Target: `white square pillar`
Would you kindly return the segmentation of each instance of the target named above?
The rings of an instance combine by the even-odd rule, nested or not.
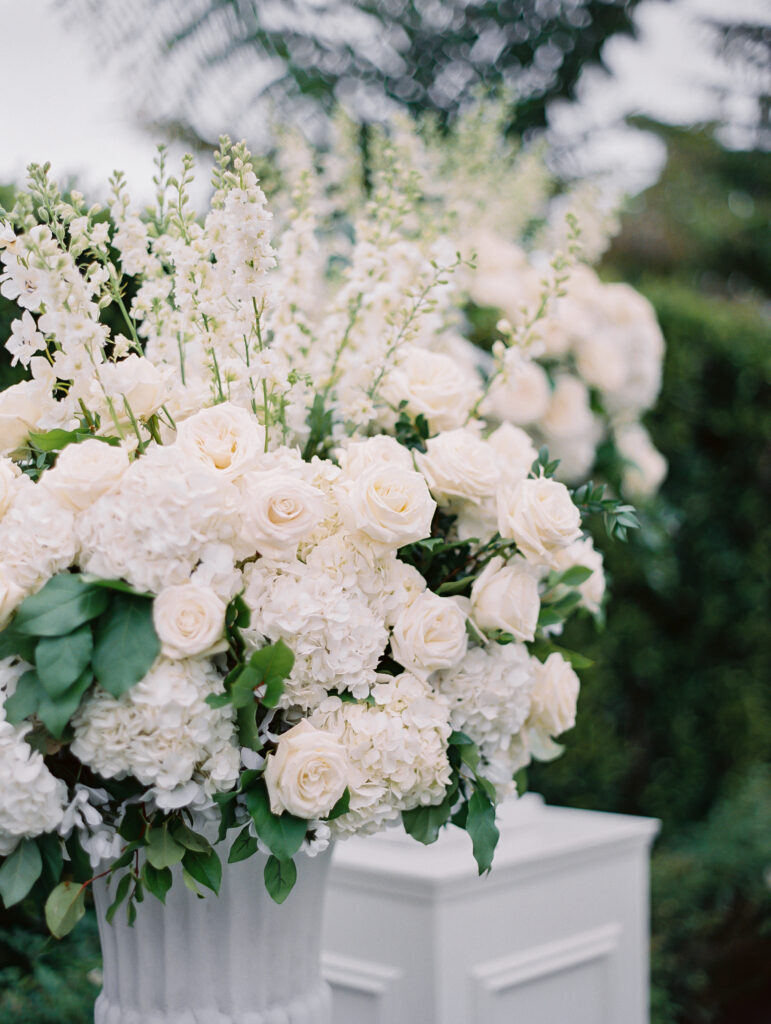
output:
[[[397,828],[377,836],[340,842],[335,850],[325,917],[324,954],[325,975],[333,987],[335,1024],[646,1024],[648,1017],[648,852],[659,826],[655,820],[545,806],[541,798],[530,794],[504,805],[498,818],[501,834],[491,875],[479,879],[467,834],[451,827],[432,846],[422,847]]]

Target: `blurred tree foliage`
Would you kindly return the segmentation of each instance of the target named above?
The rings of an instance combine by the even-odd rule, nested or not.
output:
[[[339,101],[364,121],[382,116],[389,107],[402,106],[419,115],[431,110],[447,118],[481,88],[510,87],[517,95],[511,116],[519,132],[546,124],[545,105],[555,97],[572,97],[582,68],[588,63],[602,63],[601,47],[609,36],[619,33],[633,34],[632,14],[639,0],[284,0],[276,5],[244,0],[139,0],[129,17],[121,0],[63,0],[88,18],[92,28],[118,54],[138,39],[152,83],[152,119],[171,124],[186,138],[208,137],[199,108],[200,98],[218,94],[218,82],[238,82],[237,95],[230,98],[234,118],[259,110],[263,99],[272,100],[282,120],[307,121],[319,107],[329,113]],[[221,118],[216,130],[237,131]]]

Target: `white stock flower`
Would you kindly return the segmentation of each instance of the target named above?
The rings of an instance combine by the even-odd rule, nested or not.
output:
[[[481,392],[478,381],[448,355],[413,346],[406,346],[401,350],[395,367],[386,374],[381,385],[381,396],[394,407],[399,407],[402,401],[406,401],[405,410],[414,417],[422,413],[433,432],[449,430],[462,426]]]
[[[426,453],[418,453],[415,458],[420,470],[424,475],[432,494],[441,503],[454,499],[478,500],[494,495],[500,476],[495,455],[486,442],[469,430],[463,428],[441,433],[426,442]]]
[[[494,557],[473,584],[471,594],[471,612],[474,622],[484,631],[500,630],[510,634],[520,641],[533,641],[540,608],[537,580],[522,559],[506,565],[501,557]]]
[[[156,597],[153,603],[153,621],[156,632],[161,642],[163,655],[171,660],[199,656],[223,649],[226,606],[213,590],[205,586],[191,583],[165,587]]]
[[[323,492],[307,483],[294,474],[278,468],[250,475],[244,489],[245,501],[244,528],[255,548],[263,557],[274,558],[294,556],[299,542],[311,533],[323,516],[325,501]]]
[[[554,652],[542,663],[533,657],[532,662],[534,684],[532,694],[532,704],[527,724],[535,733],[545,738],[556,737],[574,726],[580,683],[578,677],[570,664],[560,654]]]
[[[363,535],[377,546],[397,548],[429,536],[436,504],[432,499],[425,480],[421,474],[412,470],[406,470],[393,463],[375,463],[364,469],[355,479],[342,482],[334,488],[342,517],[349,530]]]
[[[523,480],[515,487],[502,488],[498,496],[498,529],[503,538],[515,540],[518,547],[528,560],[536,564],[552,565],[556,552],[580,537],[580,514],[563,483],[543,477]]]
[[[230,480],[240,477],[247,471],[256,467],[264,450],[265,431],[255,417],[244,409],[227,402],[201,410],[179,424],[175,448],[199,461],[204,466],[217,472],[223,479]]]
[[[69,444],[58,456],[54,466],[43,473],[40,484],[63,506],[77,512],[84,510],[100,497],[115,488],[129,466],[128,455],[123,447],[114,447],[94,438],[89,438],[78,444]]]
[[[298,817],[308,819],[326,816],[342,796],[347,784],[348,770],[346,749],[337,738],[314,726],[304,718],[294,727],[279,737],[276,751],[267,757],[264,774],[273,814],[280,814],[285,811]]]
[[[463,658],[467,648],[466,616],[461,607],[452,599],[440,597],[429,591],[425,591],[416,597],[408,607],[402,610],[395,622],[391,639],[393,658],[406,669],[419,676],[425,676],[438,669],[448,668],[456,664]]]

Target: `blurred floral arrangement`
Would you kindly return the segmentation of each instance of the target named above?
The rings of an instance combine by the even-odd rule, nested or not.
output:
[[[5,347],[30,377],[0,393],[0,891],[6,907],[43,886],[49,928],[62,936],[83,916],[85,890],[98,873],[115,880],[113,915],[125,900],[131,921],[145,890],[164,900],[177,863],[189,888],[219,889],[223,840],[230,862],[266,852],[265,883],[274,900],[284,900],[296,879],[295,854],[317,854],[335,837],[374,832],[400,820],[415,839],[428,844],[449,821],[469,831],[480,872],[490,869],[496,842],[495,805],[515,789],[514,776],[533,756],[546,761],[561,752],[554,739],[574,724],[582,658],[554,643],[566,618],[582,608],[598,615],[605,589],[601,559],[581,522],[595,512],[618,537],[637,524],[630,506],[589,483],[573,491],[554,477],[556,462],[513,419],[551,441],[570,418],[568,389],[586,388],[576,373],[547,382],[555,355],[598,380],[605,364],[580,353],[595,323],[627,321],[631,333],[653,333],[645,305],[612,301],[598,282],[587,293],[569,283],[576,231],[563,254],[552,258],[540,315],[500,332],[488,370],[479,375],[459,330],[458,309],[494,279],[449,243],[443,224],[427,229],[430,208],[396,150],[384,149],[369,201],[356,203],[346,252],[339,250],[329,169],[316,174],[301,153],[292,185],[276,197],[275,225],[246,148],[223,140],[216,158],[212,206],[200,222],[188,202],[192,159],[173,177],[159,153],[155,206],[140,217],[116,173],[108,210],[86,205],[79,193],[63,197],[44,166],[30,166],[29,188],[0,220],[0,291],[22,309]],[[565,316],[561,343],[538,340],[544,313],[565,291],[586,314],[581,326]],[[634,388],[624,362],[603,395],[624,395]],[[517,278],[533,278],[517,249],[496,243],[518,260]]]

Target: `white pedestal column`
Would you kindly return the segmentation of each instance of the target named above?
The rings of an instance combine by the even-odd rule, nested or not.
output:
[[[648,1019],[648,851],[659,826],[655,820],[545,806],[540,796],[528,795],[503,807],[499,819],[501,835],[491,875],[478,878],[468,835],[452,827],[431,847],[422,847],[396,829],[375,837],[339,843],[334,856],[326,907],[323,946],[324,973],[333,990],[334,1024],[644,1024]]]

